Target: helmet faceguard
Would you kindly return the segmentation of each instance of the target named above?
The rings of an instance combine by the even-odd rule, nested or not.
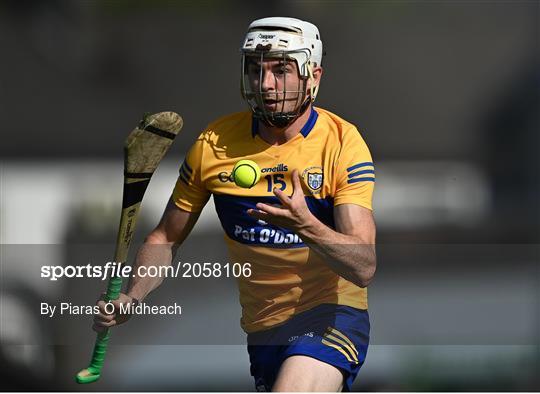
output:
[[[311,96],[307,92],[307,84],[308,78],[302,76],[298,73],[296,85],[290,86],[291,76],[288,80],[286,71],[281,72],[282,77],[282,89],[278,90],[264,91],[263,86],[264,71],[262,66],[265,61],[279,61],[279,67],[283,68],[292,62],[296,63],[287,51],[281,51],[281,53],[262,51],[257,51],[242,55],[242,74],[241,85],[242,95],[252,110],[255,117],[261,120],[267,125],[281,128],[286,126],[291,123],[304,112],[312,101]],[[275,103],[275,110],[270,111],[266,107],[265,103],[270,100]],[[254,76],[249,70],[250,66],[258,69],[258,75]]]
[[[319,38],[318,29],[310,23],[291,18],[264,18],[251,24],[242,48],[241,91],[243,97],[247,102],[255,116],[263,121],[266,125],[282,128],[291,123],[303,113],[316,98],[318,87],[314,84],[313,67],[320,65],[322,54],[322,43]],[[293,87],[287,77],[287,72],[282,72],[281,90],[264,91],[263,86],[264,73],[263,64],[269,61],[276,61],[283,68],[294,63],[298,82]],[[258,75],[254,75],[250,67],[258,68]],[[269,102],[273,103],[271,111],[265,104]],[[312,82],[308,91],[308,81]]]

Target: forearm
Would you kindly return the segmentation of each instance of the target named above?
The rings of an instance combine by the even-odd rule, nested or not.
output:
[[[333,271],[350,281],[361,287],[366,287],[371,280],[375,272],[376,262],[375,245],[372,243],[367,243],[355,236],[344,234],[333,230],[314,217],[305,225],[299,228],[296,231],[303,241],[327,263]]]
[[[148,272],[148,267],[156,267],[156,272],[165,273],[166,267],[171,266],[172,259],[176,251],[176,246],[172,243],[156,243],[150,239],[147,239],[137,252],[133,270],[134,276],[131,278],[128,286],[127,295],[141,301],[152,291],[156,289],[163,281],[164,277],[160,275],[153,277],[144,274]],[[139,267],[145,267],[143,270]]]
[[[168,268],[170,268],[173,258],[178,248],[186,238],[195,224],[200,214],[199,212],[191,213],[177,208],[172,199],[170,199],[164,214],[158,226],[148,235],[136,256],[134,272],[135,276],[131,278],[127,292],[128,295],[142,301],[149,293],[155,289],[162,283]],[[150,277],[146,275],[141,276],[140,274],[146,272],[146,269],[139,272],[140,267],[156,267],[159,274],[155,277]]]

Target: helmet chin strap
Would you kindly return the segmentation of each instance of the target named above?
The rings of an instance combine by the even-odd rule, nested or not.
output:
[[[310,81],[309,96],[308,95],[297,111],[286,113],[279,113],[269,114],[263,110],[254,111],[255,117],[261,120],[266,126],[270,127],[285,128],[299,117],[305,113],[310,104],[314,102],[319,88],[318,84],[315,84],[312,65],[309,63],[306,65],[308,73],[308,77]]]
[[[284,113],[266,114],[262,111],[255,111],[255,117],[262,121],[266,126],[270,127],[285,128],[303,114],[309,106],[312,101],[308,96],[299,109],[299,110],[293,113]]]
[[[313,68],[311,63],[306,64],[307,69],[309,78],[311,83],[310,88],[310,96],[311,102],[314,102],[318,93],[319,88],[319,84],[315,84],[315,79],[313,73]]]

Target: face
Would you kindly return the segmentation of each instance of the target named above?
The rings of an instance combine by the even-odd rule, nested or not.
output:
[[[294,60],[282,58],[270,58],[261,60],[260,57],[251,57],[247,58],[246,76],[250,89],[255,95],[255,99],[259,107],[270,113],[277,112],[293,112],[301,105],[304,98],[307,86],[307,80],[300,77],[297,64]]]

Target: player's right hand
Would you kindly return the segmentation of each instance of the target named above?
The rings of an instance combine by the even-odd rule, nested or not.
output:
[[[120,293],[119,298],[108,303],[104,301],[105,295],[104,293],[96,303],[99,308],[100,313],[94,315],[94,322],[92,329],[97,332],[100,333],[114,326],[125,323],[131,316],[131,314],[120,313],[120,305],[123,305],[123,310],[129,305],[134,303],[134,299],[124,293]],[[110,304],[112,304],[112,308]]]

